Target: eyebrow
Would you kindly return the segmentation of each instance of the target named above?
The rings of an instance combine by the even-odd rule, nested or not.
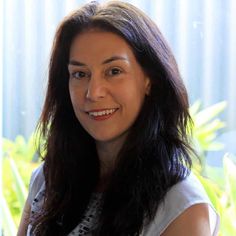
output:
[[[111,61],[122,60],[128,61],[128,59],[124,57],[120,56],[113,56],[103,61],[102,64],[107,64],[113,62]],[[70,60],[68,64],[69,65],[82,66],[86,66],[86,64],[75,60]]]

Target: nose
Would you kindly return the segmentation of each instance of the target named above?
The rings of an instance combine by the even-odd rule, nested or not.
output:
[[[107,90],[105,83],[102,78],[100,78],[97,76],[91,76],[91,77],[88,83],[86,94],[86,98],[91,101],[98,101],[106,96]]]

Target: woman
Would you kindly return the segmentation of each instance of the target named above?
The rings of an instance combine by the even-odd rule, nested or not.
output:
[[[60,25],[56,33],[50,61],[48,90],[39,125],[43,137],[46,141],[44,162],[32,175],[29,194],[19,229],[18,235],[98,235],[103,236],[140,235],[155,236],[185,235],[198,236],[216,235],[218,218],[201,186],[190,172],[192,150],[187,137],[187,124],[192,123],[188,111],[188,100],[186,90],[182,81],[174,58],[168,46],[157,27],[144,13],[128,3],[112,2],[102,5],[92,1],[68,16]]]

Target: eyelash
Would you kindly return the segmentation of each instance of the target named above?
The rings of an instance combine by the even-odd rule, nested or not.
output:
[[[87,73],[83,71],[76,71],[72,73],[71,72],[71,77],[77,79],[81,79],[85,77],[90,77],[90,74]],[[78,74],[82,73],[85,75],[82,77],[81,76],[79,77],[75,76]]]
[[[83,71],[76,71],[72,73],[71,74],[71,78],[76,78],[74,79],[82,80],[80,79],[87,77],[85,78],[91,77],[91,74],[89,73],[87,73]],[[105,75],[108,76],[116,76],[120,75],[123,71],[119,68],[115,67],[112,67],[105,71]],[[115,70],[115,74],[109,74],[111,73],[109,72],[113,73],[112,72],[114,73]],[[83,76],[81,78],[81,74],[82,72]],[[78,76],[79,74],[79,78]]]
[[[116,76],[122,73],[122,70],[121,69],[116,67],[113,67],[109,69],[108,70],[105,74],[109,76]],[[108,73],[113,71],[114,73],[114,70],[118,71],[118,73],[112,74],[111,75]]]

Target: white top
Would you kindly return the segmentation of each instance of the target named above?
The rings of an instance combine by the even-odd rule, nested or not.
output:
[[[217,236],[219,225],[219,217],[212,205],[206,193],[198,179],[191,173],[186,179],[172,186],[165,196],[164,200],[159,207],[157,211],[156,215],[154,219],[149,225],[145,226],[140,236],[156,236],[161,235],[168,226],[182,213],[187,209],[195,204],[204,203],[208,204],[209,208],[209,217],[211,232],[212,236]],[[68,236],[77,235],[75,236],[80,236],[84,235],[89,236],[92,234],[91,233],[87,233],[95,228],[101,211],[101,203],[102,195],[97,194],[93,194],[83,219]],[[28,200],[31,206],[31,218],[34,212],[39,212],[41,208],[43,201],[45,188],[45,184],[43,172],[42,164],[33,172],[31,178],[30,183]],[[27,236],[32,236],[29,232],[31,226],[29,225],[27,233]]]

